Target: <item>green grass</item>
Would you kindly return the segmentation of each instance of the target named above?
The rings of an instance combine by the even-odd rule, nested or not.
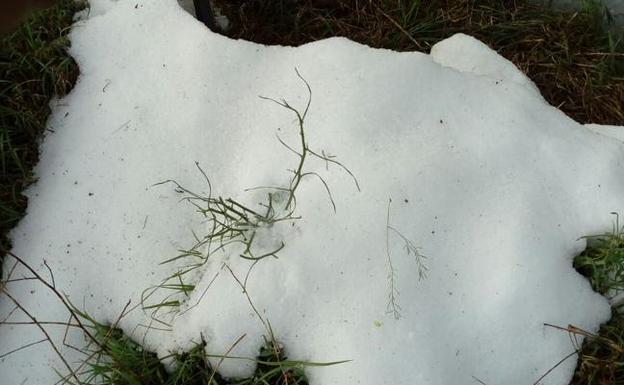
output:
[[[597,336],[581,331],[573,331],[572,334],[581,334],[587,337],[580,353],[578,367],[572,384],[605,385],[624,385],[624,306],[620,303],[615,303],[612,309],[612,318],[607,324],[603,325]],[[619,215],[614,213],[616,218],[612,231],[605,234],[586,237],[589,247],[574,259],[574,265],[577,270],[588,278],[594,290],[608,297],[612,297],[624,289],[624,228],[620,227]]]
[[[206,353],[207,343],[203,339],[187,352],[175,353],[159,359],[155,353],[147,351],[137,342],[130,338],[114,325],[101,324],[87,317],[87,325],[93,331],[92,350],[84,351],[90,358],[83,363],[84,370],[65,376],[61,383],[77,385],[73,378],[80,378],[80,385],[100,384],[105,385],[308,385],[303,368],[310,366],[327,366],[339,364],[344,362],[319,363],[289,360],[283,347],[273,340],[265,340],[265,344],[260,350],[255,358],[232,356],[227,353],[223,355],[210,355]],[[252,376],[246,378],[232,379],[224,378],[217,373],[218,367],[226,359],[255,362],[256,368]],[[208,357],[214,358],[218,364],[214,367],[209,363]],[[165,359],[173,369],[168,371],[163,363]],[[86,317],[84,313],[76,312],[77,317]]]
[[[593,289],[597,292],[608,296],[612,291],[620,291],[624,290],[624,232],[619,223],[619,215],[615,213],[616,217],[612,232],[601,235],[584,237],[587,241],[588,246],[585,251],[575,258],[574,263],[574,267],[582,274],[588,277]]]
[[[257,366],[253,375],[249,378],[229,380],[220,376],[209,363],[206,351],[206,343],[203,339],[187,352],[173,354],[160,360],[155,353],[147,351],[137,342],[127,336],[119,329],[111,325],[100,324],[91,319],[89,325],[94,331],[94,350],[86,353],[92,358],[85,363],[80,385],[94,384],[109,385],[283,385],[308,385],[303,369],[307,363],[303,362],[289,361],[281,348],[277,348],[269,341],[259,352],[257,358],[248,360],[256,362]],[[167,371],[163,362],[165,360],[172,361],[173,370]],[[66,376],[65,384],[73,384],[72,376]],[[216,357],[218,362],[227,356]],[[231,359],[244,359],[238,356]]]
[[[49,102],[55,96],[62,96],[71,90],[78,74],[77,65],[67,53],[69,42],[67,37],[74,13],[84,6],[72,0],[63,0],[50,9],[35,13],[11,34],[3,37],[0,44],[0,245],[8,248],[9,242],[6,234],[23,216],[28,201],[21,193],[33,180],[32,168],[38,161],[38,142],[45,129],[47,119],[50,113]]]

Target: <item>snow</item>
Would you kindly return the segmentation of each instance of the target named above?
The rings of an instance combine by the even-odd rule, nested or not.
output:
[[[595,132],[602,135],[624,142],[624,130],[622,130],[620,126],[596,125],[598,124],[587,124],[586,127]]]
[[[469,72],[478,75],[486,76],[500,81],[501,82],[505,80],[514,82],[527,88],[530,92],[534,92],[537,97],[542,97],[535,84],[523,73],[516,68],[513,63],[498,55],[493,55],[490,48],[473,37],[458,33],[433,46],[430,53],[432,59],[437,63],[443,66],[452,68],[462,72]]]
[[[195,161],[209,174],[213,196],[231,197],[254,208],[266,199],[266,191],[245,189],[268,185],[287,186],[298,157],[281,145],[275,134],[294,147],[299,137],[293,113],[257,95],[284,99],[302,111],[308,95],[295,67],[312,87],[312,102],[304,129],[311,149],[333,155],[357,177],[361,192],[343,169],[311,157],[304,167],[324,177],[337,207],[335,213],[322,183],[308,177],[297,191],[296,221],[280,222],[257,233],[259,248],[286,243],[278,258],[265,258],[256,264],[247,286],[250,299],[293,359],[319,361],[352,360],[341,365],[305,369],[312,385],[355,384],[462,384],[479,380],[489,384],[531,384],[574,349],[567,334],[543,324],[574,325],[594,333],[610,315],[609,306],[571,266],[571,259],[586,246],[581,236],[610,230],[611,212],[624,210],[624,144],[578,124],[544,101],[533,84],[507,61],[472,38],[460,34],[438,44],[430,55],[373,49],[338,37],[297,47],[267,47],[214,35],[172,0],[143,2],[92,0],[92,10],[73,30],[71,53],[80,65],[81,75],[73,93],[55,103],[36,173],[40,180],[30,188],[28,214],[13,232],[14,251],[47,276],[46,260],[60,289],[99,320],[113,322],[130,298],[136,305],[142,293],[175,271],[176,265],[159,263],[193,244],[192,232],[205,235],[208,226],[170,185],[153,185],[170,178],[194,191],[209,192]],[[151,313],[137,308],[121,320],[120,327],[161,355],[187,347],[204,336],[209,354],[225,354],[239,337],[245,336],[229,354],[254,358],[268,333],[233,276],[243,279],[251,262],[239,257],[240,249],[212,255],[196,279],[198,287],[179,313],[161,315],[173,324],[171,332],[146,329]],[[54,383],[60,363],[48,346],[40,344],[0,359],[0,378],[13,385]],[[67,314],[44,288],[29,281],[10,283],[7,289],[40,320],[67,320]],[[1,353],[42,338],[36,328],[0,326]],[[546,377],[542,384],[568,384],[576,362],[573,356]],[[224,376],[248,376],[254,363],[226,359],[219,369]],[[394,269],[400,318],[387,311],[390,289],[388,253]],[[419,280],[417,259],[405,254],[404,241],[389,225],[417,247],[429,272]],[[0,302],[0,318],[13,308],[5,297]],[[48,327],[55,338],[62,339],[64,328]],[[63,350],[72,363],[81,357],[70,349]],[[10,320],[24,319],[15,312]]]

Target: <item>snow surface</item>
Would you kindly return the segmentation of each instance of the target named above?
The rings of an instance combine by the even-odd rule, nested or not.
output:
[[[430,53],[431,57],[435,62],[447,67],[453,68],[461,72],[469,72],[477,75],[481,75],[496,79],[501,82],[506,81],[511,81],[523,86],[529,91],[535,93],[536,97],[542,97],[536,85],[523,73],[517,69],[513,63],[499,55],[492,54],[492,50],[486,45],[472,37],[459,33],[438,43],[433,46]]]
[[[209,175],[214,195],[230,196],[253,207],[264,200],[264,191],[244,191],[254,186],[286,185],[298,158],[279,143],[276,134],[295,147],[298,139],[293,114],[257,95],[284,98],[301,110],[306,103],[306,88],[294,73],[295,66],[312,87],[312,105],[305,125],[310,148],[336,156],[359,179],[361,193],[344,170],[313,159],[305,167],[325,178],[338,208],[335,214],[320,181],[306,178],[298,191],[297,221],[278,224],[258,235],[260,244],[286,243],[278,258],[266,258],[256,265],[247,287],[254,304],[287,349],[291,359],[319,361],[352,360],[342,365],[306,369],[312,385],[343,385],[470,384],[478,379],[488,384],[531,384],[574,349],[567,334],[543,324],[574,325],[593,332],[609,317],[609,306],[571,266],[571,259],[586,246],[581,236],[610,230],[611,212],[624,210],[624,144],[581,126],[544,101],[529,80],[497,54],[470,37],[458,35],[435,46],[431,55],[372,49],[339,37],[297,47],[267,47],[214,35],[172,0],[141,2],[92,0],[92,11],[73,29],[71,53],[80,65],[81,77],[71,94],[55,103],[36,172],[40,180],[30,188],[28,214],[12,234],[14,250],[47,275],[43,260],[52,268],[56,284],[75,302],[101,321],[114,322],[129,298],[136,304],[142,292],[175,271],[175,266],[158,264],[194,242],[191,230],[204,235],[206,224],[170,185],[152,186],[170,178],[197,192],[209,190],[193,162],[199,162]],[[150,314],[137,308],[120,321],[125,331],[161,354],[188,347],[203,334],[210,354],[224,354],[240,336],[246,335],[229,354],[254,358],[267,333],[233,276],[244,277],[251,262],[238,257],[237,249],[210,258],[184,311],[197,301],[204,287],[210,286],[197,306],[173,316],[173,332],[146,330]],[[51,384],[61,364],[47,345],[40,344],[0,359],[2,384]],[[8,289],[40,320],[66,320],[68,316],[49,293],[29,280],[9,284]],[[35,327],[0,326],[2,352],[42,339]],[[402,238],[391,232],[386,247],[388,199],[392,199],[389,224],[419,247],[429,272],[421,281],[415,258],[406,255]],[[393,263],[401,317],[388,313],[388,250]],[[543,384],[567,384],[577,361],[572,356],[543,380]],[[226,360],[219,370],[226,376],[248,375],[254,363]],[[0,318],[8,314],[13,306],[4,298],[0,300]],[[62,340],[64,328],[48,327],[54,337]],[[81,357],[73,351],[64,349],[72,363]],[[10,320],[25,319],[15,311]]]
[[[599,134],[619,140],[624,142],[624,130],[619,126],[598,125],[596,124],[587,124],[584,126]]]

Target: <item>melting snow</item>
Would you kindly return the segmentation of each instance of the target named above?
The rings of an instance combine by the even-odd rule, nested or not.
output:
[[[578,124],[544,101],[534,84],[505,59],[471,37],[459,34],[434,46],[431,55],[372,49],[338,37],[294,48],[262,46],[213,34],[171,0],[145,2],[92,0],[93,11],[73,28],[71,53],[80,64],[81,76],[72,94],[55,102],[37,173],[40,181],[30,188],[28,214],[13,233],[14,251],[45,273],[44,259],[53,271],[57,285],[77,304],[102,321],[114,321],[129,298],[136,304],[142,293],[176,270],[173,264],[158,265],[194,243],[192,234],[205,235],[208,227],[171,185],[152,185],[170,178],[193,190],[208,193],[208,186],[194,164],[198,161],[211,180],[213,195],[229,196],[256,209],[267,193],[246,188],[287,185],[298,159],[276,137],[297,149],[298,133],[293,113],[259,96],[284,99],[302,111],[309,95],[295,68],[312,87],[312,103],[304,125],[310,149],[334,156],[357,177],[360,193],[345,169],[311,158],[304,167],[325,179],[336,205],[336,213],[320,180],[305,178],[297,192],[296,220],[276,224],[257,234],[261,248],[285,242],[278,259],[268,257],[256,264],[246,288],[254,304],[293,359],[319,361],[352,360],[340,365],[306,370],[312,385],[379,384],[465,384],[479,380],[489,384],[531,384],[574,348],[567,334],[543,324],[574,325],[593,332],[609,317],[609,306],[572,267],[570,260],[586,246],[581,236],[610,230],[610,212],[624,210],[624,144]],[[174,331],[145,330],[150,314],[137,308],[120,322],[125,331],[161,354],[187,347],[204,335],[210,354],[224,354],[240,336],[246,335],[230,354],[255,357],[267,332],[236,280],[245,276],[252,262],[239,257],[239,248],[214,254],[195,279],[198,286],[179,313],[166,315]],[[50,348],[42,344],[6,357],[0,363],[0,378],[10,384],[48,384],[58,379],[52,368],[61,366]],[[30,282],[16,282],[7,287],[40,320],[67,320],[67,315],[48,292]],[[3,352],[40,339],[39,330],[22,326],[0,327]],[[577,361],[571,357],[544,379],[543,384],[567,384]],[[224,376],[244,376],[253,371],[253,364],[226,360],[220,369]],[[389,312],[389,254],[393,266],[396,313]],[[405,253],[408,239],[424,260]],[[0,300],[0,314],[8,314],[12,304]],[[54,337],[61,339],[65,330],[49,326]],[[426,277],[419,278],[419,260],[427,269]],[[81,357],[66,349],[71,360]]]

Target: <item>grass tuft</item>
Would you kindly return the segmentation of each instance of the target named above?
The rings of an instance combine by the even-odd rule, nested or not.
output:
[[[586,337],[582,346],[576,347],[579,351],[579,360],[572,384],[577,385],[624,385],[624,311],[621,299],[624,288],[624,228],[620,227],[619,217],[618,213],[613,213],[616,219],[611,232],[595,236],[586,237],[588,245],[586,249],[574,259],[574,266],[582,274],[587,277],[595,291],[604,295],[611,299],[612,309],[612,316],[609,322],[601,326],[598,336],[570,326],[566,329],[572,336],[581,335]]]
[[[620,227],[618,214],[614,213],[616,220],[611,233],[594,236],[585,237],[589,246],[578,256],[574,259],[574,266],[578,271],[589,279],[593,289],[597,292],[610,297],[614,296],[624,290],[624,228]]]
[[[283,385],[308,385],[303,369],[306,363],[289,361],[285,355],[283,348],[275,349],[270,341],[262,347],[256,359],[248,359],[257,362],[256,370],[251,377],[242,379],[225,379],[218,374],[210,364],[205,350],[207,345],[203,339],[187,352],[175,353],[160,360],[155,353],[144,350],[141,345],[124,334],[122,330],[110,325],[100,324],[94,321],[90,323],[96,331],[97,349],[92,354],[93,358],[86,362],[86,379],[82,384],[123,385]],[[163,363],[164,359],[172,361],[173,371],[167,371]]]

